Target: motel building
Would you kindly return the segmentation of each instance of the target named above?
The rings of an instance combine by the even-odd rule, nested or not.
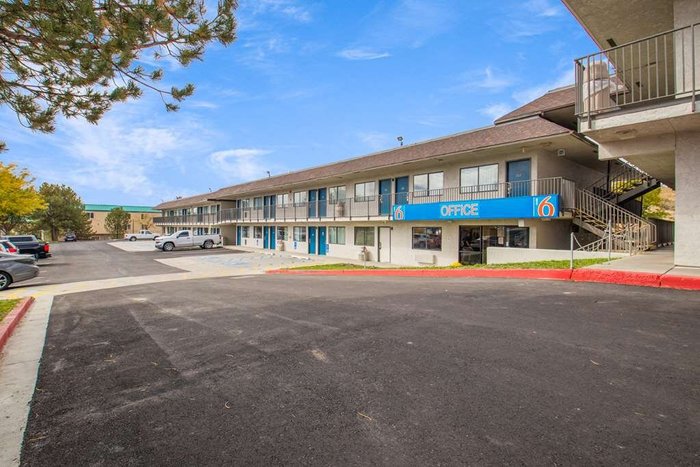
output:
[[[577,257],[606,256],[608,249],[622,254],[640,253],[656,246],[656,225],[640,217],[641,207],[637,198],[660,185],[657,179],[620,160],[613,163],[599,159],[597,145],[577,132],[576,87],[558,88],[502,117],[491,126],[282,175],[257,180],[197,196],[173,200],[156,206],[163,214],[154,221],[169,233],[188,228],[198,233],[221,233],[225,244],[255,248],[408,265],[447,265],[457,262],[468,264],[569,258],[572,231],[576,238]],[[639,183],[621,187],[613,182],[620,173],[635,174]]]

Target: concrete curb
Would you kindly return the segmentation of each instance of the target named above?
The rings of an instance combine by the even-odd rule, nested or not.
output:
[[[575,270],[561,269],[475,269],[471,270],[459,269],[369,269],[343,270],[269,270],[266,274],[297,275],[315,275],[324,276],[340,275],[351,276],[416,277],[470,278],[501,278],[524,279],[556,280],[582,282],[607,283],[619,285],[628,285],[650,287],[657,287],[687,290],[700,290],[700,277],[662,275],[651,273],[620,271],[584,268]]]
[[[21,300],[7,316],[0,323],[0,352],[2,350],[22,318],[30,308],[34,301],[34,297],[29,297]]]

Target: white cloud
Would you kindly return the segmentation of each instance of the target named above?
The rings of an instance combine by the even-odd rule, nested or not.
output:
[[[524,8],[528,11],[538,16],[543,17],[553,17],[562,15],[562,9],[560,5],[554,4],[549,0],[530,0],[524,3]]]
[[[522,105],[535,99],[543,95],[548,91],[554,89],[570,85],[574,83],[574,75],[573,66],[568,70],[560,75],[557,79],[543,84],[515,91],[512,96],[515,101]]]
[[[262,178],[266,175],[266,171],[273,168],[260,162],[260,158],[270,153],[272,151],[255,148],[237,148],[227,150],[217,151],[209,155],[209,164],[216,170],[221,172],[234,181],[245,181]]]
[[[202,100],[191,100],[193,101],[189,101],[186,105],[193,108],[214,109],[220,108],[219,107],[219,105],[213,102]]]
[[[381,52],[360,48],[351,48],[340,51],[336,54],[340,57],[349,60],[374,60],[388,57],[391,55],[387,52]]]
[[[503,14],[489,21],[494,25],[501,37],[507,40],[519,42],[527,39],[554,31],[560,27],[565,16],[562,7],[551,0],[529,0],[514,6],[510,4],[504,6]]]
[[[506,114],[511,110],[512,110],[512,106],[504,103],[495,103],[480,109],[479,108],[479,112],[489,117],[494,120]]]
[[[388,134],[375,131],[368,131],[364,132],[359,132],[358,135],[359,139],[368,147],[372,150],[376,151],[389,148],[390,146],[398,144],[396,141],[396,138]]]
[[[491,66],[487,66],[482,70],[466,72],[461,77],[461,83],[450,90],[474,91],[483,90],[490,92],[499,92],[511,86],[515,83],[515,79],[507,73],[493,68]]]

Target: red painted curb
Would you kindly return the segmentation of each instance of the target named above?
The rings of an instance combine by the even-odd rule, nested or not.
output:
[[[700,291],[700,277],[679,276],[675,275],[665,275],[661,276],[660,287],[666,288],[670,288],[688,290],[695,290]]]
[[[632,272],[613,270],[593,269],[583,268],[574,270],[571,277],[572,281],[583,282],[609,283],[621,285],[630,285],[652,287],[659,287],[660,279],[661,275],[652,273]]]
[[[363,269],[341,270],[269,270],[266,274],[321,276],[334,276],[341,275],[352,276],[413,277],[472,278],[501,278],[524,279],[536,279],[604,283],[650,287],[660,287],[687,290],[700,290],[700,277],[678,276],[636,272],[584,268],[575,270],[561,269],[417,269]]]
[[[7,316],[0,323],[0,352],[4,347],[4,346],[9,339],[15,328],[31,306],[34,301],[33,297],[22,299]]]

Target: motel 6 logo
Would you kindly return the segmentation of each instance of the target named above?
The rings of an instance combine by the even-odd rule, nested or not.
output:
[[[556,213],[555,212],[555,207],[551,200],[552,196],[546,196],[538,201],[536,204],[536,213],[537,217],[554,217]]]
[[[405,210],[404,206],[400,205],[398,205],[394,207],[393,215],[393,219],[399,221],[404,220],[405,218]]]

